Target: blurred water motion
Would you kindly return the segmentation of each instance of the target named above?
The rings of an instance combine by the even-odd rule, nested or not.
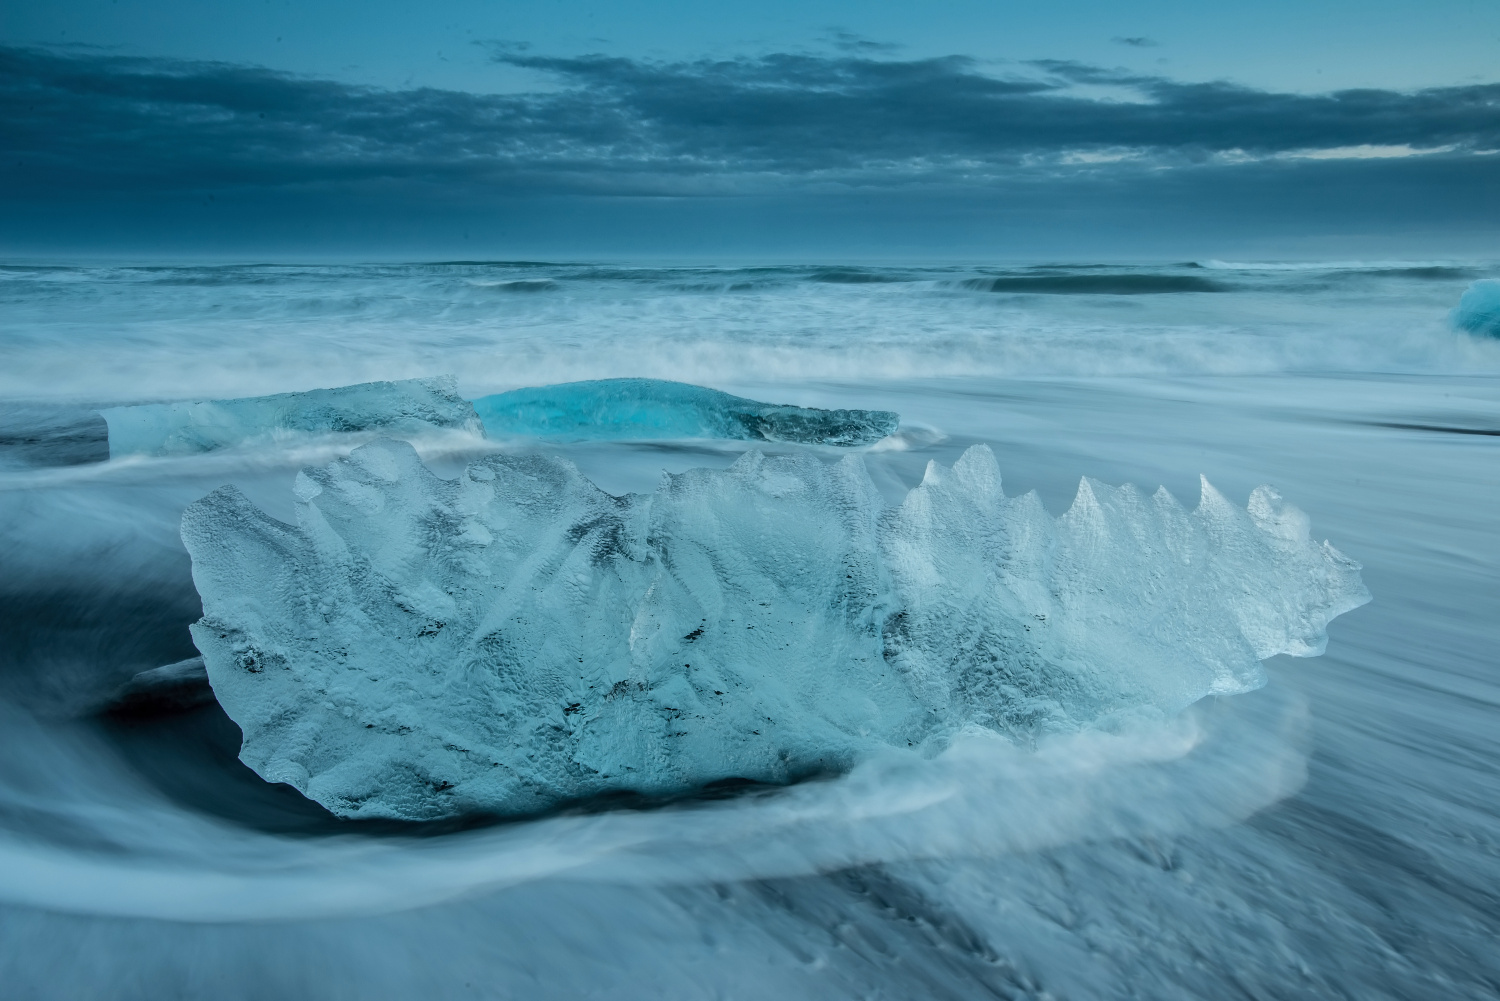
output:
[[[1006,275],[888,270],[889,281],[838,281],[794,269],[715,275],[692,269],[583,275],[584,269],[301,269],[270,283],[204,268],[219,285],[170,284],[191,271],[86,273],[6,272],[0,456],[0,981],[14,997],[455,997],[702,996],[1491,998],[1500,993],[1500,668],[1500,526],[1493,511],[1500,480],[1500,347],[1447,328],[1446,315],[1474,273],[1341,268],[1270,271],[1191,268],[1229,291],[1131,294],[979,291],[955,283]],[[188,625],[200,612],[176,525],[184,505],[227,482],[281,518],[298,468],[346,453],[358,436],[313,437],[198,456],[107,462],[97,405],[260,393],[456,370],[468,395],[530,383],[616,374],[688,378],[756,399],[900,412],[904,431],[863,456],[889,500],[976,441],[993,446],[1010,495],[1035,488],[1053,514],[1067,508],[1080,475],[1167,489],[1191,505],[1200,471],[1237,504],[1265,482],[1310,514],[1314,531],[1360,562],[1375,602],[1336,621],[1322,659],[1272,661],[1267,689],[1202,704],[1152,732],[1095,734],[1024,749],[977,740],[920,767],[884,763],[790,787],[734,786],[671,802],[606,801],[519,822],[474,818],[434,825],[339,821],[289,788],[266,784],[236,760],[239,733],[214,702],[195,701]],[[750,442],[547,442],[608,491],[651,490],[663,469],[729,465]],[[413,439],[429,465],[445,476],[492,443],[454,435]],[[528,295],[500,295],[484,281],[548,281]],[[202,322],[202,288],[212,287],[227,319]]]

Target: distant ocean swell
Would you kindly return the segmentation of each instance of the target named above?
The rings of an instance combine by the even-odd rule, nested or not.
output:
[[[1448,313],[1486,266],[1425,262],[1280,266],[1210,263],[1159,267],[1057,265],[1007,269],[858,267],[658,268],[472,263],[405,265],[110,268],[14,267],[0,269],[0,341],[7,359],[0,390],[9,399],[70,399],[98,404],[248,396],[458,371],[461,391],[472,397],[523,386],[622,376],[666,378],[740,391],[761,382],[964,376],[1074,376],[1366,371],[1476,372],[1500,370],[1500,343],[1449,323]],[[98,364],[77,365],[82,350]]]

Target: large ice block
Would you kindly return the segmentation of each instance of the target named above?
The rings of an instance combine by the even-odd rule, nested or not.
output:
[[[525,388],[477,399],[473,403],[489,434],[496,437],[521,436],[574,440],[604,440],[710,438],[857,446],[872,443],[893,433],[899,425],[899,415],[888,411],[832,410],[768,404],[685,383],[650,379],[622,378]]]
[[[1263,487],[1243,510],[1205,486],[1196,511],[1169,497],[1085,481],[1071,510],[1053,519],[1033,494],[1006,498],[991,451],[976,445],[949,470],[935,464],[899,507],[886,509],[858,455],[828,466],[808,454],[769,458],[753,450],[727,469],[666,475],[652,495],[606,495],[564,459],[492,454],[449,481],[427,471],[409,444],[383,439],[297,477],[297,525],[273,520],[228,486],[187,508],[182,525],[205,615],[192,629],[218,699],[243,730],[242,760],[268,780],[289,783],[341,816],[425,819],[475,812],[525,812],[616,789],[664,796],[730,778],[777,782],[846,768],[875,753],[936,747],[966,728],[981,727],[1019,739],[1172,714],[1209,693],[1238,693],[1262,684],[1261,658],[1320,653],[1329,619],[1368,600],[1355,563],[1309,537],[1307,518]]]
[[[483,428],[471,404],[458,395],[451,376],[390,382],[374,382],[334,388],[240,399],[117,407],[99,411],[108,425],[110,458],[133,454],[164,456],[193,454],[257,440],[272,440],[292,434],[379,430],[409,434],[449,427],[483,435]]]

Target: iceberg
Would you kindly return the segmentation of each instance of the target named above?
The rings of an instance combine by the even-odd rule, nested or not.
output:
[[[1449,315],[1455,328],[1477,335],[1500,338],[1500,279],[1486,279],[1473,282],[1461,297],[1458,305]]]
[[[1033,493],[1007,498],[991,450],[975,445],[949,469],[934,463],[900,506],[886,507],[858,454],[828,466],[809,454],[769,457],[752,450],[727,469],[665,474],[653,494],[607,495],[562,458],[498,454],[475,460],[453,481],[431,473],[408,443],[381,439],[296,478],[296,525],[270,518],[233,487],[221,488],[187,508],[181,526],[205,614],[191,629],[218,701],[243,730],[242,760],[268,781],[289,783],[339,816],[425,820],[475,813],[521,814],[612,791],[667,797],[729,779],[776,783],[840,771],[882,753],[929,753],[976,726],[1024,744],[1046,734],[1159,720],[1210,694],[1240,693],[1264,684],[1261,659],[1322,652],[1330,619],[1369,600],[1355,563],[1310,537],[1307,517],[1264,486],[1238,509],[1204,482],[1201,504],[1190,512],[1169,495],[1083,480],[1071,510],[1054,519]]]
[[[109,408],[99,411],[107,424],[110,458],[136,454],[163,456],[195,454],[257,440],[273,439],[292,433],[321,433],[375,430],[410,434],[448,427],[482,435],[482,426],[470,403],[458,395],[452,376],[389,382],[376,382],[304,392],[219,401],[185,402]]]
[[[525,388],[476,399],[473,404],[489,435],[497,437],[521,436],[573,440],[622,440],[704,438],[858,446],[873,443],[897,431],[899,415],[888,411],[830,410],[762,403],[699,386],[655,379],[621,378]]]

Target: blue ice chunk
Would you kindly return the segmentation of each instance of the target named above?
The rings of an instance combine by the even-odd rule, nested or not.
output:
[[[1487,279],[1474,282],[1461,297],[1458,306],[1449,314],[1454,327],[1477,335],[1500,338],[1500,279]]]
[[[1309,536],[1307,517],[1263,486],[1239,509],[1204,483],[1201,504],[1189,511],[1168,495],[1083,481],[1072,509],[1055,519],[1033,494],[1005,497],[992,452],[976,445],[948,469],[934,464],[900,507],[887,508],[857,453],[829,466],[807,453],[769,457],[752,450],[727,469],[667,474],[654,494],[607,495],[565,460],[530,454],[483,456],[452,481],[429,472],[408,443],[380,439],[296,479],[296,526],[269,517],[229,486],[188,507],[181,526],[205,616],[191,628],[217,699],[243,731],[242,760],[269,782],[287,782],[341,816],[428,819],[467,813],[531,811],[614,790],[669,796],[729,778],[776,782],[847,768],[876,755],[936,746],[975,727],[1021,739],[1170,715],[1207,695],[1243,692],[1263,684],[1263,658],[1321,653],[1330,619],[1368,600],[1355,563]]]
[[[525,388],[476,399],[473,404],[489,435],[498,437],[519,436],[572,440],[628,440],[702,438],[809,443],[849,446],[870,444],[893,433],[899,425],[899,415],[888,411],[830,410],[763,403],[703,387],[671,381],[637,378],[621,378]]]
[[[323,433],[377,430],[405,435],[447,427],[483,435],[483,428],[471,404],[458,395],[452,376],[389,382],[374,382],[334,388],[239,399],[116,407],[100,411],[108,426],[110,458],[139,454],[160,456],[194,454],[258,440],[271,440],[300,433]]]

